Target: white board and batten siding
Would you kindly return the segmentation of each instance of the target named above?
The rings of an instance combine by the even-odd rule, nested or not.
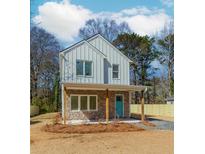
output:
[[[99,35],[96,36],[85,41],[71,48],[68,48],[68,50],[63,51],[63,57],[65,58],[59,57],[63,59],[61,59],[60,69],[62,80],[63,82],[76,83],[90,83],[103,84],[107,83],[108,84],[112,84],[129,85],[129,59],[125,56],[118,50],[107,41]],[[92,76],[90,77],[80,76],[76,76],[76,60],[79,60],[92,61]],[[119,78],[117,79],[113,79],[112,76],[112,65],[115,64],[119,65]],[[106,74],[107,76],[107,82],[105,82]],[[107,69],[107,74],[105,70],[105,69]]]
[[[72,49],[68,52],[65,53],[63,61],[63,78],[64,82],[77,83],[99,83],[99,84],[104,82],[103,75],[103,65],[104,61],[103,57],[99,54],[92,48],[87,44],[85,43],[82,44]],[[92,75],[91,77],[79,76],[76,75],[76,61],[79,60],[92,61]]]
[[[107,60],[110,64],[110,67],[108,67],[108,78],[109,84],[114,84],[129,85],[130,78],[129,77],[129,66],[130,66],[128,58],[116,48],[112,45],[106,40],[101,36],[99,35],[97,36],[89,39],[88,42],[94,46],[104,54],[107,56]],[[118,64],[119,66],[119,79],[113,79],[112,76],[112,65],[114,64]]]

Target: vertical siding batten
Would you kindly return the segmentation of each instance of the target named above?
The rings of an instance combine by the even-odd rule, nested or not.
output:
[[[67,75],[67,78],[66,78],[68,82],[81,83],[104,83],[104,58],[94,49],[86,43],[82,43],[74,48],[70,51],[66,53],[66,59],[68,59],[68,61],[67,65],[66,65],[64,60],[62,60],[63,63],[62,70],[63,68],[62,75],[65,80],[65,75]],[[104,54],[107,56],[106,58],[109,63],[108,72],[108,84],[122,84],[126,85],[129,84],[129,75],[130,77],[129,70],[129,61],[122,55],[116,49],[103,39],[101,37],[97,37],[90,40],[89,43],[94,46]],[[76,74],[76,60],[78,59],[92,61],[92,77],[77,77]],[[118,64],[119,66],[119,79],[113,79],[112,76],[112,64]]]

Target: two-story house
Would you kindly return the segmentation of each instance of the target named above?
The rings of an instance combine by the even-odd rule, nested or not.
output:
[[[65,122],[72,120],[88,120],[107,119],[105,120],[121,117],[129,117],[130,113],[131,93],[135,91],[142,91],[146,88],[143,86],[130,85],[130,71],[129,71],[131,60],[115,47],[108,41],[99,34],[98,34],[91,37],[86,40],[83,40],[67,48],[60,52],[60,70],[62,93],[62,115]]]

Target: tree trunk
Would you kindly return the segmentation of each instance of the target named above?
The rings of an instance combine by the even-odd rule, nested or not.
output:
[[[156,80],[154,76],[153,81],[153,102],[155,105],[156,95]]]
[[[168,69],[168,75],[169,89],[169,97],[171,97],[172,96],[171,91],[171,83],[172,85],[171,81],[172,83],[171,79],[172,81],[171,76],[171,64],[169,62]]]

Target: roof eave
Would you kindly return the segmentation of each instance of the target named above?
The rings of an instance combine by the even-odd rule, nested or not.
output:
[[[125,85],[109,84],[92,84],[76,83],[62,82],[63,85],[69,89],[84,90],[105,90],[107,89],[111,91],[143,91],[147,88],[146,86],[136,85]]]
[[[72,49],[84,43],[85,43],[92,48],[98,53],[104,57],[105,59],[107,56],[96,48],[88,42],[85,40],[83,40],[79,42],[74,44],[67,48],[61,51],[60,54],[61,55],[65,53],[70,51]]]

